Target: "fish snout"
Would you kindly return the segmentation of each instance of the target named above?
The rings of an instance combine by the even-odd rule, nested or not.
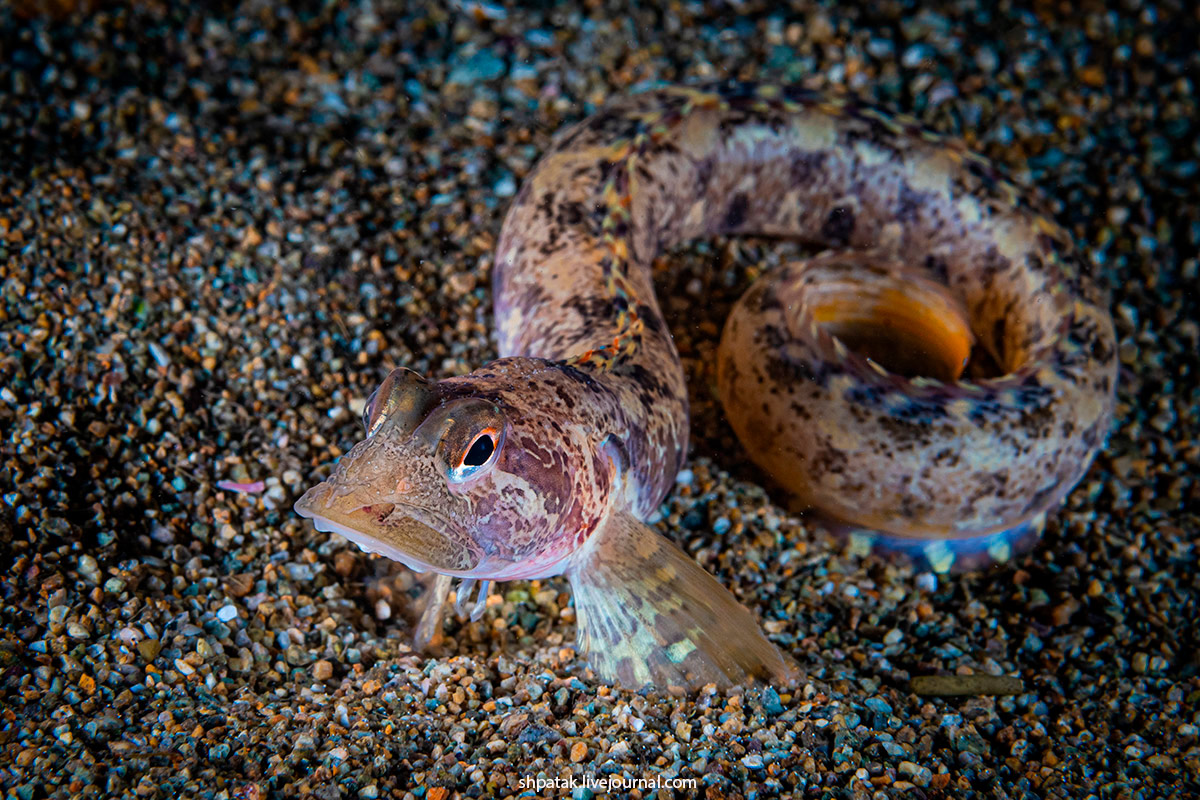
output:
[[[420,572],[431,570],[442,573],[462,573],[474,569],[481,561],[481,554],[475,545],[446,521],[420,507],[390,501],[364,486],[351,487],[339,486],[330,479],[311,488],[293,505],[299,516],[312,519],[318,530],[338,533],[356,544],[366,552],[378,553]]]

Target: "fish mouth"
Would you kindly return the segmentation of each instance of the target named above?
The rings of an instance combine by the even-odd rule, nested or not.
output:
[[[359,490],[346,490],[327,481],[310,488],[294,505],[294,510],[301,516],[312,520],[319,531],[336,533],[355,543],[363,552],[376,553],[403,564],[418,572],[432,571],[449,574],[466,572],[478,565],[479,557],[474,548],[450,534],[449,525],[442,525],[443,531],[433,527],[418,517],[436,518],[425,509],[404,503],[381,502],[377,495]]]

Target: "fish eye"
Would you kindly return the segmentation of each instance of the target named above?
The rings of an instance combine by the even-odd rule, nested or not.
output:
[[[376,413],[379,394],[378,388],[371,393],[367,400],[362,413],[362,423],[368,437],[372,435],[384,421],[384,415],[377,415]]]
[[[478,433],[463,451],[457,461],[449,470],[449,478],[455,482],[464,481],[477,474],[484,468],[494,461],[494,457],[498,448],[498,431],[488,428]]]
[[[368,438],[376,433],[388,419],[397,418],[404,430],[411,430],[423,417],[432,400],[431,386],[425,379],[415,372],[402,367],[393,370],[369,397],[364,407],[362,421]]]

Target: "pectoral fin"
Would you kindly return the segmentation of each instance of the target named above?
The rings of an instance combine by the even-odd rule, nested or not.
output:
[[[712,682],[725,687],[754,679],[783,683],[796,677],[796,666],[765,638],[752,615],[719,583],[676,546],[628,513],[615,513],[590,539],[566,573],[571,583],[578,617],[578,648],[601,678],[635,689],[650,685],[663,689],[672,686],[695,688]]]

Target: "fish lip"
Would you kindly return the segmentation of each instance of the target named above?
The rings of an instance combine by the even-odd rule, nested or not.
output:
[[[472,548],[464,547],[442,531],[455,529],[448,520],[424,507],[398,500],[394,501],[363,503],[346,512],[331,509],[330,496],[337,487],[327,481],[312,487],[294,503],[293,508],[298,515],[312,520],[318,531],[336,533],[352,542],[365,552],[379,554],[403,564],[416,572],[434,572],[453,575],[466,574],[479,565],[480,555]],[[420,526],[422,535],[434,537],[437,541],[461,548],[470,563],[450,564],[438,559],[424,558],[357,527],[352,516],[366,509],[391,505],[391,510],[384,518],[394,515],[396,509],[401,509],[410,527]]]

